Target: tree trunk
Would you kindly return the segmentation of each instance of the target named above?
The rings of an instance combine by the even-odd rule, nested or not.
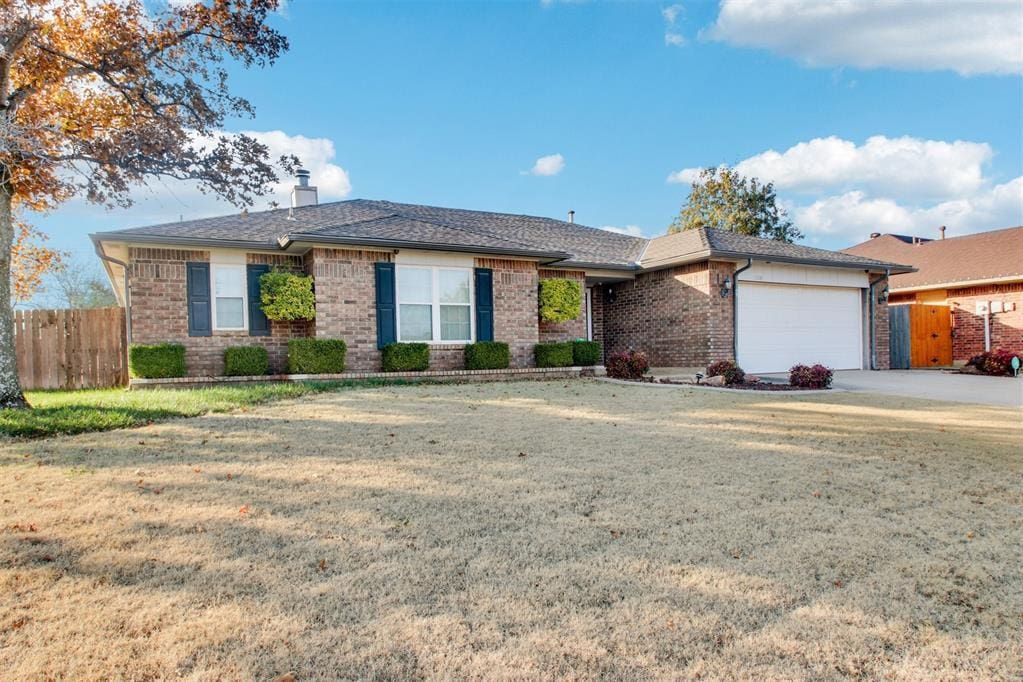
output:
[[[11,251],[14,233],[13,207],[12,202],[13,188],[9,182],[0,186],[0,408],[29,408],[20,386],[17,368],[11,290]]]

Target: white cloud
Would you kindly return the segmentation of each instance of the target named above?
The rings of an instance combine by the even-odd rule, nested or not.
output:
[[[564,169],[565,165],[564,157],[560,154],[554,154],[545,156],[538,158],[528,173],[537,176],[553,176],[558,174]]]
[[[913,70],[952,70],[964,75],[983,73],[1004,74],[1023,74],[1023,4],[1017,0],[991,0],[972,2],[957,0],[878,0],[859,2],[819,0],[722,0],[718,19],[702,36],[740,46],[764,48],[812,66],[852,66],[862,68],[891,68]]]
[[[684,7],[680,4],[675,4],[662,8],[661,13],[666,25],[664,37],[665,45],[683,47],[687,42],[685,38],[679,31],[675,30],[676,21],[684,13]]]
[[[127,211],[133,218],[136,225],[196,218],[235,212],[237,208],[212,195],[202,193],[194,184],[178,181],[155,180],[131,191],[135,204]],[[319,202],[343,199],[351,193],[351,182],[346,170],[334,162],[336,153],[333,141],[327,138],[313,138],[276,131],[243,131],[267,146],[271,161],[285,154],[293,154],[299,157],[303,167],[311,172],[311,184],[317,187]],[[274,185],[270,194],[256,199],[252,210],[264,210],[272,200],[283,206],[289,205],[291,189],[297,181],[292,177],[281,177],[279,182]],[[61,212],[74,211],[90,214],[104,209],[88,205],[83,200],[76,200],[64,207]]]
[[[670,25],[674,25],[678,17],[682,14],[683,6],[679,4],[675,4],[661,9],[661,13],[666,23]]]
[[[937,236],[937,228],[942,225],[948,226],[952,234],[962,234],[1023,224],[1023,176],[969,196],[948,199],[932,206],[905,206],[889,198],[872,198],[861,191],[850,191],[840,195],[824,197],[807,206],[792,209],[793,222],[813,238],[841,238],[845,244],[865,240],[871,232],[905,233],[922,236]]]
[[[963,141],[948,142],[908,137],[891,138],[874,135],[861,145],[833,136],[799,143],[781,152],[769,150],[738,162],[734,167],[743,175],[774,183],[777,189],[808,193],[862,189],[883,192],[895,192],[903,196],[938,198],[975,192],[985,185],[983,170],[994,154],[989,144]],[[698,177],[701,168],[688,168],[669,174],[667,182],[675,184],[689,184]]]
[[[631,236],[640,237],[644,236],[642,228],[636,225],[628,225],[624,227],[606,226],[599,227],[599,229],[610,232],[620,234]]]
[[[664,36],[665,44],[671,46],[676,46],[680,47],[686,45],[686,39],[680,34],[676,32],[667,31]]]

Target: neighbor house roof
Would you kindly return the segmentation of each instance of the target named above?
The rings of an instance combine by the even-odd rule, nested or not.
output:
[[[809,265],[882,270],[905,271],[911,268],[877,259],[773,240],[764,239],[712,228],[703,227],[670,234],[652,239],[642,257],[641,266],[645,269],[661,267],[713,258],[733,259],[742,258]]]
[[[427,248],[531,256],[573,264],[599,265],[603,267],[633,267],[647,240],[548,218],[358,199],[296,208],[240,214],[99,233],[93,238],[103,241],[156,242],[190,244],[207,243],[254,248],[282,248],[294,242],[378,245],[386,247]]]
[[[870,258],[741,235],[709,228],[695,229],[648,240],[549,218],[359,199],[286,209],[231,215],[92,234],[96,242],[154,243],[277,250],[310,244],[344,244],[390,248],[413,248],[527,256],[567,266],[630,270],[647,269],[710,258],[739,259],[748,258],[824,266],[866,268],[878,270],[906,268]]]
[[[1015,227],[944,239],[929,240],[914,244],[897,235],[884,234],[844,250],[847,253],[865,257],[896,261],[913,265],[918,271],[891,277],[890,290],[924,289],[1023,279],[1023,227]]]

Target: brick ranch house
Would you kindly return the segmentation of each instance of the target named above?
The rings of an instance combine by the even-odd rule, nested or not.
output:
[[[891,276],[889,303],[893,305],[926,304],[948,307],[951,319],[952,355],[954,363],[963,364],[971,357],[987,349],[1023,350],[1023,227],[1015,227],[944,239],[944,227],[938,240],[902,235],[874,233],[869,240],[849,248],[844,252],[864,257],[891,260],[912,265],[917,271]]]
[[[602,341],[606,354],[630,348],[646,352],[654,366],[703,368],[712,361],[736,357],[749,372],[783,371],[796,362],[821,362],[837,368],[886,368],[888,356],[883,291],[887,274],[908,269],[870,258],[703,229],[649,239],[623,235],[548,218],[363,200],[319,204],[306,176],[300,175],[289,208],[91,234],[121,304],[127,308],[132,343],[178,342],[185,345],[189,376],[221,375],[225,347],[254,343],[268,348],[272,371],[284,370],[288,340],[295,337],[343,338],[348,344],[348,368],[357,372],[380,369],[380,347],[394,341],[425,340],[431,344],[431,369],[461,369],[465,343],[491,339],[510,343],[513,367],[530,367],[537,342],[586,338]],[[259,276],[271,268],[284,268],[314,277],[316,316],[308,322],[268,323],[258,306]],[[538,320],[538,285],[544,278],[572,278],[586,288],[582,314],[568,323],[550,324]]]

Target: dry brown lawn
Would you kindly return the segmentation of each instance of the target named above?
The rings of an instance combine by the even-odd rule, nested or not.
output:
[[[579,381],[381,388],[343,392],[143,428],[0,446],[0,676],[5,678],[268,679],[292,670],[300,680],[348,678],[756,678],[1018,679],[1023,673],[1023,441],[1019,411],[850,394],[795,396],[720,393]]]

